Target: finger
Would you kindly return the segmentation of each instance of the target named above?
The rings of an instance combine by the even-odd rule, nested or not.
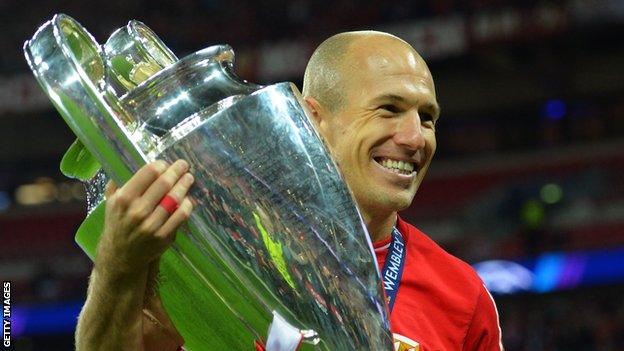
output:
[[[107,184],[105,188],[105,198],[109,198],[117,191],[117,187],[116,183],[112,180],[110,180]]]
[[[171,165],[160,177],[152,183],[142,196],[142,200],[149,206],[153,206],[152,209],[160,202],[163,197],[173,189],[181,178],[188,171],[189,167],[188,163],[183,160],[178,160]],[[185,195],[185,193],[178,197],[174,197],[177,201],[181,201]]]
[[[158,205],[156,207],[146,220],[144,224],[146,231],[151,232],[155,232],[173,215],[162,206]],[[189,173],[186,174],[180,178],[168,194],[177,204],[181,205],[182,200],[184,199],[190,188],[194,180],[193,176]],[[173,213],[175,213],[176,209]]]
[[[168,166],[165,161],[161,160],[149,163],[142,167],[122,188],[123,191],[128,198],[134,198],[140,196],[166,171]]]
[[[193,207],[192,203],[187,196],[182,202],[179,207],[168,219],[160,228],[156,233],[156,236],[167,240],[167,242],[173,242],[175,238],[175,233],[179,226],[185,222],[189,218],[192,211]]]

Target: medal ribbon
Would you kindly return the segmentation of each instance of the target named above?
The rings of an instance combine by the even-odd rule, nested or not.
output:
[[[393,307],[400,284],[403,271],[406,254],[406,250],[405,243],[401,234],[395,226],[392,231],[392,237],[384,265],[382,271],[382,279],[387,298],[389,311],[392,312]]]

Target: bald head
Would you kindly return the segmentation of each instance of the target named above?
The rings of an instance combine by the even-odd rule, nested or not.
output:
[[[349,75],[355,71],[353,65],[351,65],[353,48],[357,46],[356,43],[373,37],[383,37],[401,42],[408,46],[413,50],[410,45],[401,39],[393,35],[387,33],[375,31],[352,31],[337,34],[327,39],[319,45],[312,55],[305,70],[303,82],[303,95],[313,97],[323,106],[331,112],[335,112],[343,106],[346,101],[344,85]]]

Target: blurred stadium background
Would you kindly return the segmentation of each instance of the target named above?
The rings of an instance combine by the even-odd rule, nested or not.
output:
[[[38,87],[23,58],[21,46],[53,13],[65,12],[79,21],[101,42],[130,19],[139,19],[152,28],[180,57],[212,44],[229,43],[237,53],[237,70],[243,78],[262,83],[290,80],[300,85],[304,67],[313,48],[332,33],[356,29],[382,29],[403,37],[425,56],[433,73],[443,113],[438,129],[438,154],[413,206],[403,214],[451,252],[474,265],[497,298],[506,350],[624,350],[624,0],[521,1],[503,0],[356,1],[293,1],[191,0],[28,1],[4,0],[0,2],[0,127],[0,277],[12,281],[13,343],[15,350],[72,350],[75,320],[84,298],[91,264],[72,239],[85,214],[83,185],[63,177],[58,170],[60,158],[74,137]]]

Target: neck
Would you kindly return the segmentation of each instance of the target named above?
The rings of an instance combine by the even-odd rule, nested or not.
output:
[[[370,216],[366,213],[362,213],[364,220],[371,238],[372,242],[375,242],[383,240],[390,236],[393,227],[396,223],[397,216],[397,212],[392,211],[389,215],[376,217]]]

